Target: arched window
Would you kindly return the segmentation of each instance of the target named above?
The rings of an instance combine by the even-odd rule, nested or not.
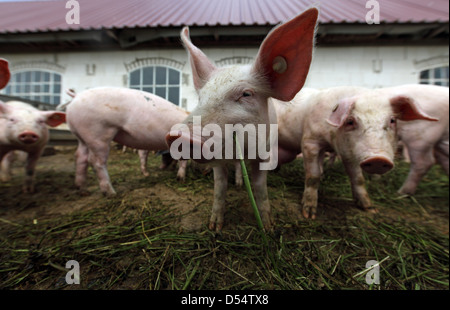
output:
[[[12,75],[8,85],[4,90],[4,94],[41,102],[56,105],[60,104],[61,98],[61,88],[62,78],[61,74],[55,72],[40,70],[30,70],[26,71],[14,72]]]
[[[420,84],[430,84],[444,86],[449,86],[449,66],[441,66],[443,67],[438,67],[424,70],[420,71]]]
[[[146,67],[142,67],[130,72],[129,77],[129,87],[133,89],[137,89],[155,94],[177,105],[180,105],[180,90],[181,81],[180,72],[175,69],[163,66],[148,66]]]

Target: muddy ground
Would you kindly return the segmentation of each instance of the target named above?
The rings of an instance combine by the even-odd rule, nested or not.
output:
[[[63,281],[65,262],[73,256],[84,266],[80,288],[121,289],[179,289],[183,288],[206,289],[304,289],[373,288],[364,282],[364,263],[371,258],[384,261],[382,284],[374,288],[385,289],[448,289],[448,241],[449,219],[448,178],[439,167],[434,167],[421,184],[416,197],[401,197],[396,194],[408,171],[408,164],[400,162],[394,172],[380,178],[367,177],[369,193],[380,212],[375,216],[355,208],[348,180],[340,163],[328,168],[322,180],[319,200],[318,219],[314,221],[301,218],[299,203],[303,189],[303,171],[301,159],[285,166],[279,171],[269,173],[269,195],[276,225],[274,231],[268,233],[270,244],[264,248],[245,189],[234,187],[233,173],[230,173],[225,226],[221,235],[207,229],[213,197],[213,173],[205,175],[193,165],[189,167],[186,181],[182,184],[176,180],[176,169],[159,170],[160,158],[151,154],[148,166],[150,177],[140,174],[137,154],[113,149],[109,161],[110,175],[118,195],[112,198],[102,197],[94,173],[89,171],[89,195],[81,195],[74,186],[74,149],[67,149],[41,158],[37,168],[36,194],[22,194],[23,167],[16,162],[12,182],[0,183],[0,287],[18,289],[75,289]]]

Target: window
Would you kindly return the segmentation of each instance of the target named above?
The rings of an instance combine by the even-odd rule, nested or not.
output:
[[[61,96],[61,74],[47,71],[40,71],[34,70],[32,71],[25,71],[14,73],[12,75],[9,83],[3,92],[7,95],[15,96],[27,99],[46,103],[56,105],[60,104]]]
[[[445,86],[449,86],[449,66],[443,66],[445,67],[440,67],[424,70],[420,72],[420,84],[429,84]]]
[[[150,66],[137,69],[131,72],[129,76],[129,87],[133,89],[137,89],[155,94],[177,105],[180,103],[180,86],[181,80],[179,71],[168,67],[158,66]]]

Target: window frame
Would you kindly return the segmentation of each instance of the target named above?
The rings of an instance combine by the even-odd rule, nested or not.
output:
[[[449,65],[439,65],[441,66],[436,66],[428,68],[423,68],[419,73],[418,79],[420,84],[433,85],[444,86],[448,87],[449,85]],[[440,77],[436,78],[436,72],[440,72]],[[423,77],[423,76],[426,71],[427,73],[427,77]],[[447,75],[446,77],[445,75],[445,71]]]
[[[159,96],[173,103],[178,106],[182,105],[181,104],[182,98],[182,72],[179,70],[170,66],[156,64],[145,66],[140,67],[128,72],[128,88],[141,90],[149,92]],[[170,89],[174,88],[178,88],[178,102],[172,102],[170,97]],[[152,74],[151,83],[144,83],[144,71],[150,69],[152,70]],[[158,76],[157,71],[162,67],[165,71],[165,82],[161,84],[158,80]],[[170,76],[171,70],[177,73],[178,83],[176,84],[170,84]],[[131,76],[137,72],[139,72],[139,79],[138,83],[134,83]],[[159,92],[157,91],[157,87],[160,91],[164,88],[164,96]]]
[[[2,91],[3,94],[17,97],[49,104],[55,106],[60,105],[62,98],[62,91],[63,75],[58,72],[50,70],[35,68],[30,69],[25,69],[12,72],[10,80],[7,86]],[[48,81],[46,81],[44,76],[47,72],[48,76]],[[40,76],[39,80],[36,80],[36,76]],[[59,85],[59,92],[55,90]],[[27,73],[29,73],[29,82],[28,80]],[[59,81],[55,78],[59,76]],[[47,96],[50,100],[45,100]],[[48,87],[47,91],[44,90]]]

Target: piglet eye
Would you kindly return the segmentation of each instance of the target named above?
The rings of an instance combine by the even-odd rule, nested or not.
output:
[[[252,96],[252,92],[248,91],[244,91],[242,95],[242,97],[248,97]]]
[[[346,121],[346,125],[351,126],[355,125],[354,124],[354,120],[353,119],[349,119]]]
[[[395,117],[391,117],[390,122],[391,124],[395,124],[396,122],[396,121]]]

